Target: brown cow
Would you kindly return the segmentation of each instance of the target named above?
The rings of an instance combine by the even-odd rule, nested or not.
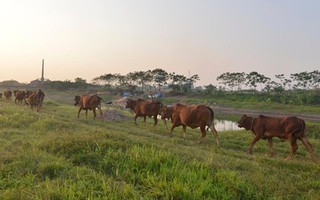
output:
[[[15,101],[16,105],[18,100],[18,103],[22,104],[23,99],[25,103],[28,104],[26,101],[26,92],[24,91],[16,91],[15,94]]]
[[[4,95],[6,98],[6,100],[10,100],[12,96],[12,91],[8,90],[6,90],[5,92],[4,90]]]
[[[140,116],[142,116],[144,119],[144,124],[146,124],[146,117],[153,117],[154,121],[154,126],[156,126],[158,121],[157,117],[161,107],[162,109],[162,104],[160,101],[152,100],[148,100],[140,99],[136,100],[128,99],[127,101],[126,108],[130,108],[134,113],[134,121],[136,126],[137,124],[136,119]]]
[[[75,96],[74,102],[75,100],[75,106],[79,106],[79,109],[77,117],[79,118],[79,117],[81,110],[85,110],[86,112],[86,119],[87,117],[88,110],[93,110],[93,117],[95,120],[96,116],[96,110],[97,108],[100,112],[101,117],[102,116],[101,103],[103,100],[102,98],[95,94],[87,94],[85,95],[79,96]],[[113,102],[104,102],[107,104],[111,104]]]
[[[16,96],[16,94],[20,91],[18,90],[13,90],[13,95]]]
[[[166,121],[166,120],[170,120],[172,123],[172,116],[173,110],[173,106],[163,106],[165,107],[161,108],[159,113],[161,117],[161,118],[164,122],[165,125],[168,131],[168,127]]]
[[[45,95],[40,88],[38,92],[35,91],[31,93],[28,97],[28,101],[31,107],[32,110],[34,106],[35,107],[37,108],[37,112],[39,112],[42,107],[42,105],[44,98]]]
[[[203,139],[206,135],[206,127],[207,125],[210,129],[216,140],[217,146],[220,147],[219,139],[218,137],[218,133],[214,126],[214,114],[213,110],[209,107],[204,105],[191,105],[189,106],[178,103],[173,107],[172,120],[173,124],[171,130],[170,135],[172,138],[172,133],[175,127],[177,127],[181,125],[183,126],[183,137],[185,140],[186,136],[186,128],[187,126],[193,129],[196,128],[200,127],[201,133],[202,133],[199,139],[199,144],[201,143]]]
[[[283,141],[289,139],[291,147],[291,151],[286,160],[288,160],[292,158],[296,152],[298,148],[297,143],[297,139],[301,140],[304,145],[308,151],[313,160],[317,161],[316,157],[313,151],[312,145],[308,141],[305,134],[305,128],[306,126],[304,120],[293,116],[291,117],[283,117],[279,118],[269,117],[262,115],[260,115],[254,118],[246,115],[243,115],[238,123],[238,127],[243,128],[247,130],[251,130],[255,136],[251,143],[249,148],[248,153],[252,154],[252,150],[254,145],[258,140],[263,139],[267,139],[268,141],[270,156],[274,156],[272,137],[279,137]]]

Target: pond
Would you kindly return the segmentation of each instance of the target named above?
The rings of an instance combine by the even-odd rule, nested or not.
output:
[[[217,130],[218,131],[227,131],[238,130],[242,130],[242,128],[239,128],[237,122],[236,122],[229,120],[223,120],[215,119],[214,121],[215,127]]]

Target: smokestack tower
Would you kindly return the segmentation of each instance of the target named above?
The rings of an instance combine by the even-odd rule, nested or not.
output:
[[[41,84],[43,84],[44,80],[44,59],[42,59],[42,71],[41,80]]]

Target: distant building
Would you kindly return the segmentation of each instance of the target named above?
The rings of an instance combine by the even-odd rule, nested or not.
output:
[[[39,79],[37,79],[32,81],[27,85],[34,87],[38,87],[42,85],[47,82],[52,82],[48,79],[43,79],[45,80]]]

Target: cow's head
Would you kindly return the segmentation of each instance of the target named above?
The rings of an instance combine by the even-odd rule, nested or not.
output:
[[[159,112],[159,114],[161,117],[161,119],[165,119],[167,115],[168,108],[169,107],[165,106],[161,108]]]
[[[45,95],[42,90],[39,89],[38,94],[39,98],[43,98]]]
[[[164,106],[160,109],[159,114],[161,117],[161,119],[171,118],[172,116],[173,111],[173,107],[168,106]]]
[[[79,103],[81,98],[78,94],[76,97],[75,95],[74,102],[74,106],[77,106]]]
[[[26,95],[26,99],[27,98],[33,94],[33,91],[31,91],[27,90],[26,93],[25,97]]]
[[[13,90],[14,96],[16,96],[19,91],[20,90]]]
[[[136,101],[129,98],[127,101],[125,108],[129,108],[133,110],[136,104]]]
[[[251,130],[253,123],[253,117],[250,117],[245,114],[241,117],[241,118],[239,122],[238,123],[238,127],[241,128],[245,128],[247,130]]]

